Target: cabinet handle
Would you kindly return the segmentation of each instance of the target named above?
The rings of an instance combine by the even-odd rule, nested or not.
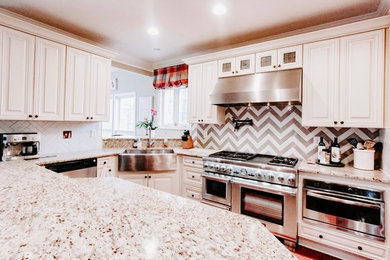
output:
[[[30,115],[27,117],[31,118],[34,116]]]
[[[334,124],[337,124],[339,122],[335,121],[334,120]]]
[[[358,246],[358,250],[362,250],[364,249],[360,246]]]
[[[195,164],[195,161],[192,161],[193,164]]]
[[[279,63],[278,67],[280,68],[281,66]]]
[[[344,124],[344,121],[341,121],[340,124]]]
[[[110,169],[107,171],[111,172],[113,170]]]
[[[321,235],[319,235],[319,238],[322,239],[324,237]]]
[[[236,74],[238,74],[238,71],[236,71]]]
[[[144,176],[145,180],[148,176]]]
[[[232,75],[233,74],[236,72],[232,71]]]
[[[92,120],[93,118],[94,117],[89,118]]]
[[[103,164],[106,164],[106,161],[104,161]]]
[[[194,176],[191,177],[194,179]]]
[[[38,118],[38,115],[35,115],[35,118]]]
[[[194,194],[191,194],[192,199],[194,196]]]
[[[89,118],[90,117],[86,117],[87,121]]]
[[[152,176],[148,176],[149,180],[151,177]]]
[[[276,68],[278,66],[274,65],[273,68]]]

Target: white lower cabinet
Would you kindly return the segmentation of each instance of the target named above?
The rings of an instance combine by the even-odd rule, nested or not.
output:
[[[177,195],[179,195],[179,180],[176,171],[170,171],[166,172],[119,172],[119,178],[125,179],[135,183],[162,191]]]
[[[359,127],[380,128],[384,127],[384,40],[384,30],[377,30],[364,33],[304,45],[303,84],[302,124],[306,126],[341,127]]]
[[[178,164],[182,167],[179,169],[181,177],[181,188],[182,186],[181,195],[184,197],[200,201],[201,199],[202,182],[201,175],[203,171],[203,163],[202,158],[186,156],[181,157],[182,162]]]
[[[118,167],[118,157],[116,156],[111,156],[107,157],[97,158],[97,177],[116,177],[117,175],[117,170],[116,170]]]

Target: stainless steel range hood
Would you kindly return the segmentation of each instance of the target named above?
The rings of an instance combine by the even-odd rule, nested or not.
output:
[[[302,69],[294,69],[290,70],[287,70],[254,74],[241,76],[221,78],[218,80],[214,89],[210,96],[212,104],[223,106],[242,106],[255,105],[278,104],[301,104],[302,74]]]

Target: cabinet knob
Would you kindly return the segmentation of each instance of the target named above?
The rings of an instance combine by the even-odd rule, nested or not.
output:
[[[280,68],[281,66],[279,63],[278,67]]]
[[[232,75],[233,74],[236,72],[232,71]]]
[[[339,122],[335,121],[334,120],[334,124],[337,124]]]
[[[27,117],[31,118],[34,116],[30,115]]]
[[[89,119],[89,117],[86,117],[86,119]]]
[[[358,250],[362,250],[364,249],[360,246],[358,246]]]
[[[111,172],[113,170],[110,169],[107,171]]]
[[[276,68],[278,66],[274,65],[273,68]]]
[[[192,176],[193,180],[195,177],[196,176]]]
[[[38,115],[35,115],[35,118],[38,118]]]
[[[194,194],[191,194],[192,197],[194,197]]]
[[[106,164],[106,162],[103,162],[103,164]]]
[[[236,71],[236,74],[238,74],[238,71]]]
[[[145,180],[148,176],[144,176]]]
[[[149,174],[148,178],[150,179],[151,177]]]
[[[93,118],[94,117],[89,118],[92,120]]]
[[[322,239],[324,237],[321,235],[319,235],[319,238]]]
[[[341,121],[340,124],[344,124],[344,121]]]
[[[192,161],[193,164],[195,164],[195,161]]]

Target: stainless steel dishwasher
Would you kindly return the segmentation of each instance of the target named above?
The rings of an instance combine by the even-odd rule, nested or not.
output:
[[[71,178],[90,178],[97,177],[97,158],[87,158],[89,159],[76,160],[50,164],[45,165],[45,168],[61,174],[67,176]]]

